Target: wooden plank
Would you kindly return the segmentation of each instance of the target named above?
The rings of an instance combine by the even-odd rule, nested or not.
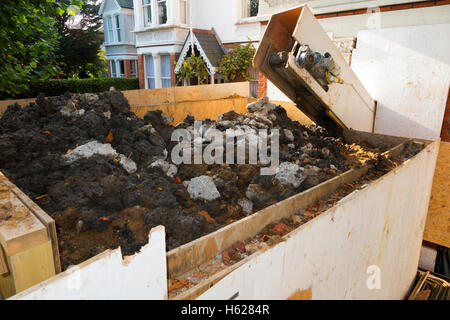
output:
[[[450,173],[450,142],[441,142],[434,177],[432,191],[424,235],[424,240],[447,247],[450,247],[450,199],[449,195],[450,185],[450,181],[449,177]]]
[[[7,263],[6,256],[3,251],[2,247],[0,245],[0,276],[3,276],[8,273],[8,267]]]
[[[60,274],[61,270],[61,266],[59,252],[58,242],[56,230],[56,225],[54,219],[52,218],[46,213],[35,203],[18,188],[16,186],[13,190],[14,193],[24,204],[39,220],[47,229],[48,238],[51,240],[52,244],[53,255],[55,267],[55,272]]]
[[[61,265],[60,261],[58,243],[57,239],[56,226],[54,219],[52,218],[35,203],[24,193],[7,179],[0,171],[0,189],[2,185],[5,190],[10,190],[23,204],[46,228],[48,237],[52,242],[53,253],[55,268],[55,272],[57,273],[61,272]]]
[[[10,257],[11,261],[11,266],[13,271],[16,293],[20,292],[32,286],[50,278],[55,275],[55,268],[53,260],[52,242],[47,240],[47,242],[16,254]]]
[[[15,195],[11,193],[11,198],[0,199],[0,242],[4,249],[6,254],[10,256],[38,245],[42,244],[48,240],[47,229]]]

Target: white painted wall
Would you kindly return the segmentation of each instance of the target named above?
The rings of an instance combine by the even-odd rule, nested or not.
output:
[[[228,43],[249,41],[249,39],[254,41],[260,39],[260,23],[254,18],[247,18],[243,17],[243,0],[230,0],[222,1],[200,0],[193,0],[193,24],[195,28],[206,29],[211,29],[213,26],[224,44]]]
[[[405,299],[416,273],[430,195],[433,176],[439,146],[439,142],[434,142],[415,157],[363,189],[353,193],[331,209],[295,230],[287,239],[264,252],[251,256],[248,262],[232,272],[199,297],[199,299],[228,299],[238,293],[237,299],[286,299],[299,290],[306,292],[311,289],[311,299]],[[367,282],[376,275],[368,266],[377,266],[380,288],[368,287]]]
[[[148,244],[141,248],[140,252],[123,260],[120,248],[113,250],[108,250],[78,265],[10,298],[12,300],[22,300],[37,299],[41,300],[104,299],[167,299],[167,276],[165,242],[165,232],[163,226],[158,226],[150,231]]]
[[[378,28],[388,28],[425,25],[442,24],[450,23],[450,5],[443,5],[439,6],[421,8],[373,13],[321,19],[318,20],[326,32],[332,32],[334,38],[339,38],[356,37],[359,31],[364,30]]]
[[[378,101],[375,125],[375,132],[392,135],[435,140],[439,139],[450,82],[450,23],[441,25],[429,25],[373,30],[359,31],[358,36],[357,49],[353,52],[352,66],[357,75],[374,99]]]
[[[373,6],[380,6],[398,4],[416,2],[423,1],[421,0],[336,0],[332,1],[328,0],[310,0],[306,1],[298,0],[260,0],[260,12],[262,15],[274,12],[301,5],[306,4],[311,8],[314,14],[334,12],[365,8]]]

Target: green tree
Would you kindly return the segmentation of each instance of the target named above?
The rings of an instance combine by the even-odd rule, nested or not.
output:
[[[62,70],[62,76],[68,78],[85,78],[103,76],[107,71],[107,67],[105,59],[101,56],[101,48],[104,38],[101,30],[102,22],[102,17],[98,15],[100,3],[98,1],[84,0],[78,16],[74,19],[67,12],[57,17],[56,15],[58,32],[61,36],[60,41],[59,48],[57,52]]]
[[[54,0],[1,0],[0,5],[0,66],[0,95],[14,96],[28,89],[29,83],[54,76],[60,71],[57,60],[58,34],[53,17],[65,13],[70,5],[81,5],[79,0],[69,0],[59,3]]]

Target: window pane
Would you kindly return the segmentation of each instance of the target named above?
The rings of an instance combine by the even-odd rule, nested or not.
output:
[[[161,73],[162,77],[169,77],[171,76],[170,67],[170,55],[161,55]]]
[[[121,38],[120,20],[120,18],[117,14],[115,17],[116,28],[117,40],[119,42],[121,42],[122,39]]]
[[[151,89],[156,88],[156,86],[155,79],[153,78],[148,78],[148,88]]]
[[[180,0],[180,22],[183,24],[187,24],[187,5],[185,0]]]
[[[137,69],[136,64],[136,60],[131,60],[130,63],[130,75],[132,76],[136,76],[136,71]]]
[[[162,79],[162,88],[170,88],[171,86],[171,80],[169,79]]]
[[[244,16],[249,17],[253,17],[258,15],[259,4],[259,0],[245,0],[245,11]]]
[[[108,29],[107,27],[108,31],[109,37],[109,42],[114,42],[113,30],[112,19],[110,15],[107,19],[108,21]]]
[[[110,62],[111,70],[111,75],[112,77],[116,77],[116,67],[115,60],[111,60]]]
[[[154,60],[152,56],[146,56],[146,70],[147,74],[148,88],[150,88],[151,89],[156,87],[156,82],[154,68]]]
[[[119,77],[124,77],[124,62],[123,60],[119,60]]]
[[[167,21],[167,10],[166,1],[164,0],[158,0],[158,23],[161,24],[165,24]]]
[[[109,39],[108,41],[108,30],[107,19],[104,19],[104,33],[105,43],[108,43]]]
[[[147,77],[153,77],[155,76],[154,69],[154,60],[152,56],[146,56],[146,65]]]
[[[144,25],[145,27],[149,27],[151,25],[152,21],[152,15],[151,4],[151,0],[144,0],[143,4],[144,18]]]

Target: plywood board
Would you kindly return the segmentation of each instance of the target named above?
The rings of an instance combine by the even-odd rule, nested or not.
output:
[[[52,242],[47,240],[47,242],[16,254],[9,257],[12,271],[12,275],[14,278],[16,293],[20,292],[55,275],[55,267],[53,261]]]
[[[450,247],[450,170],[450,142],[441,142],[434,177],[433,185],[424,236],[424,240],[447,247]]]

